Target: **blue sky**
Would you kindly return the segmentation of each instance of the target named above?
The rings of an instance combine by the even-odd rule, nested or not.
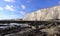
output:
[[[0,0],[0,19],[17,19],[22,18],[27,14],[37,10],[49,7],[56,6],[60,4],[60,0]]]

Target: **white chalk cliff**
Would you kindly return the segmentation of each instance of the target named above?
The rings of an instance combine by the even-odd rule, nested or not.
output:
[[[56,6],[55,6],[48,8],[41,9],[31,13],[27,14],[23,19],[24,20],[32,21],[33,20],[41,21],[42,20],[43,21],[51,19],[58,19],[56,18],[60,19],[60,5]]]

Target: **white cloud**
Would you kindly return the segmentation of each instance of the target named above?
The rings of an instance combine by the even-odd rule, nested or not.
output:
[[[60,1],[58,3],[60,6]]]
[[[15,14],[13,14],[9,16],[11,17],[9,18],[17,19],[15,18],[19,18],[19,16]]]
[[[0,14],[0,20],[7,19],[8,17],[4,14]]]
[[[1,8],[0,6],[0,11],[3,10],[2,6]]]
[[[15,11],[14,7],[12,6],[7,5],[6,4],[5,9],[11,11]]]
[[[22,15],[25,15],[27,13],[23,11],[20,11],[21,16]]]
[[[15,0],[5,0],[3,1],[10,2],[15,2]]]
[[[15,14],[11,15],[1,14],[0,16],[0,20],[7,19],[15,19],[20,17],[17,15],[13,15]]]
[[[27,3],[29,3],[33,0],[26,0]]]
[[[29,3],[31,1],[28,0],[25,2]]]
[[[24,11],[26,9],[25,5],[21,5],[21,7]]]

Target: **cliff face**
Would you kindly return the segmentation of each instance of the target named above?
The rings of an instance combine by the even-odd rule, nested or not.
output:
[[[43,20],[41,21],[52,19],[58,19],[56,18],[60,19],[60,6],[53,6],[55,7],[46,8],[39,10],[36,11],[26,15],[23,19],[24,20],[31,20],[29,21],[36,20],[40,21]]]

